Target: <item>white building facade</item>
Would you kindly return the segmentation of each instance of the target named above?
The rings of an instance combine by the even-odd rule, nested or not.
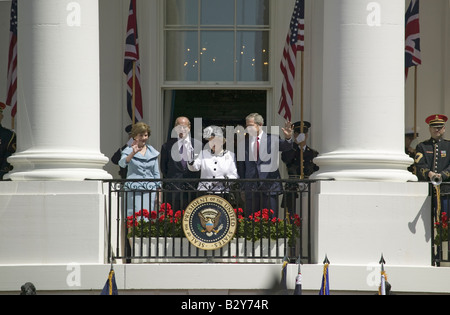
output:
[[[126,110],[126,89],[123,71],[123,57],[129,0],[24,0],[19,2],[19,105],[16,123],[18,150],[10,160],[15,169],[9,174],[12,181],[0,183],[0,251],[5,254],[0,260],[0,274],[8,280],[0,285],[0,291],[13,291],[21,285],[16,279],[34,282],[45,291],[100,289],[108,270],[105,249],[105,189],[100,180],[116,177],[118,169],[107,160],[127,139],[123,129],[131,122]],[[313,264],[304,268],[305,290],[318,290],[322,259],[327,255],[336,267],[334,289],[342,291],[374,291],[371,271],[382,253],[390,265],[394,289],[405,292],[450,292],[448,285],[437,280],[422,286],[406,281],[411,271],[429,279],[440,279],[448,270],[431,266],[431,208],[427,183],[421,183],[406,169],[413,161],[404,154],[404,129],[414,124],[411,77],[404,83],[404,15],[408,1],[306,0],[304,84],[305,119],[312,123],[310,143],[321,153],[316,162],[321,167],[313,178],[326,180],[314,184],[313,204],[314,220]],[[264,114],[268,126],[284,125],[278,111],[282,79],[279,65],[294,4],[293,0],[204,1],[200,0],[137,0],[144,120],[152,127],[151,144],[158,150],[165,141],[176,114],[191,115],[212,123],[217,118],[236,124],[244,119],[250,109]],[[428,138],[425,116],[450,110],[450,96],[446,88],[450,79],[450,7],[447,1],[421,2],[422,64],[419,68],[418,101],[418,122],[421,140]],[[255,273],[274,270],[280,266],[262,264],[257,266],[221,265],[206,268],[222,268],[224,275],[236,274],[213,285],[199,281],[194,287],[179,286],[177,265],[148,265],[116,266],[119,289],[136,289],[154,292],[217,290],[224,293],[245,292],[262,289],[265,284],[254,280]],[[10,1],[0,1],[0,41],[7,43]],[[68,286],[68,275],[78,270],[87,281]],[[294,120],[300,120],[300,83],[297,79]],[[6,73],[7,44],[0,51],[0,73]],[[195,277],[205,266],[187,265],[189,277]],[[55,274],[54,282],[46,282],[44,276]],[[249,277],[248,282],[238,278],[243,273]],[[349,281],[347,275],[354,271],[356,276]],[[32,279],[37,270],[43,277]],[[409,222],[415,222],[414,231],[409,228]],[[161,277],[169,269],[170,278]],[[6,87],[6,75],[0,81]]]

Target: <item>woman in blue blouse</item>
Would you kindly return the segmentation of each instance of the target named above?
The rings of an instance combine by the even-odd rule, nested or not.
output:
[[[149,126],[141,121],[132,126],[131,135],[134,140],[131,146],[123,149],[119,165],[124,168],[128,166],[127,179],[160,179],[160,175],[158,159],[159,152],[150,145],[147,144],[151,131]],[[155,210],[156,194],[160,187],[160,182],[156,181],[133,181],[126,183],[126,189],[137,191],[127,193],[127,216],[130,216],[142,209],[150,211]],[[162,199],[158,198],[159,202]]]

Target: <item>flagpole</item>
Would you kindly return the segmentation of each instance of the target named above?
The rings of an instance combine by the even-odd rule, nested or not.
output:
[[[413,139],[416,139],[417,137],[417,90],[418,72],[418,68],[416,64],[415,68],[415,72],[414,89],[414,135]]]
[[[132,125],[136,124],[135,123],[135,102],[136,78],[136,61],[133,61],[133,71],[132,78],[133,82],[132,95]]]
[[[301,133],[303,133],[304,129],[304,53],[305,52],[301,51],[301,100]],[[301,147],[300,150],[300,179],[304,179],[304,163],[303,158],[304,154],[303,151],[303,147]]]

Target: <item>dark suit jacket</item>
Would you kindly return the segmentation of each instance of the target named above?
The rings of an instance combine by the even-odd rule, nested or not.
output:
[[[0,123],[0,181],[5,174],[12,170],[12,166],[7,162],[7,158],[11,156],[16,150],[16,134],[12,131],[1,126]]]
[[[256,162],[252,156],[253,152],[250,148],[250,139],[247,135],[245,138],[245,160],[237,162],[238,173],[240,178],[251,179],[280,179],[281,177],[279,171],[279,152],[282,152],[292,150],[292,141],[287,141],[282,139],[277,135],[268,134],[264,133],[260,141],[260,157]],[[246,190],[257,188],[261,190],[268,190],[275,193],[281,190],[281,183],[262,183],[259,185],[256,183],[249,183],[245,185]]]
[[[293,149],[282,153],[281,157],[282,161],[286,164],[289,175],[301,175],[300,167],[301,155],[301,150],[298,145],[294,144]],[[303,154],[303,169],[305,177],[307,178],[313,173],[319,170],[319,167],[312,161],[320,154],[315,150],[307,146]]]
[[[161,151],[161,163],[160,167],[162,174],[164,178],[200,178],[200,172],[191,172],[188,168],[184,168],[181,162],[181,158],[179,154],[177,142],[179,140],[174,138],[162,145]],[[194,146],[194,140],[196,144],[197,143],[194,147],[196,153],[201,151],[203,147],[201,142],[192,138],[191,142]],[[175,148],[172,147],[175,145]]]
[[[123,150],[129,146],[126,143],[122,148],[118,149],[111,158],[111,162],[114,164],[118,165],[119,159],[120,161],[121,155]],[[126,179],[127,172],[127,168],[123,168],[119,166],[119,174],[122,179]]]

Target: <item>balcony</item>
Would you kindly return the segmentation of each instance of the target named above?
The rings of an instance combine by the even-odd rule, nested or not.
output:
[[[159,181],[153,180],[107,180],[109,197],[108,208],[109,227],[108,250],[115,259],[130,263],[155,262],[216,262],[265,263],[278,262],[286,257],[295,262],[299,257],[305,263],[311,263],[311,241],[311,181],[294,179],[276,180],[219,179],[214,181],[201,179],[164,179]],[[233,208],[236,219],[236,228],[232,238],[224,245],[212,250],[205,250],[189,241],[183,230],[182,221],[185,210],[193,200],[201,200],[206,197],[219,197],[225,199]]]

